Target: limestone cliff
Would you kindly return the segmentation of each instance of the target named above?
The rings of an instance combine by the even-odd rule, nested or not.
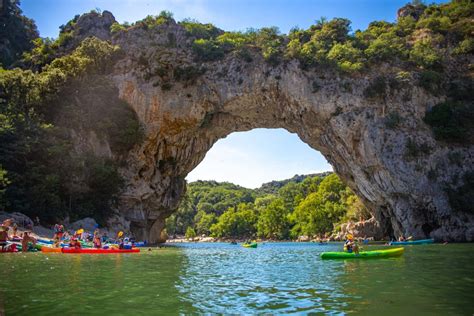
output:
[[[145,140],[129,152],[126,165],[122,170],[126,185],[120,200],[118,211],[136,235],[154,242],[158,241],[165,220],[177,207],[185,189],[185,176],[198,165],[215,142],[235,131],[246,131],[255,128],[283,128],[297,135],[307,144],[324,155],[337,173],[364,202],[386,230],[396,236],[403,234],[418,238],[433,237],[438,239],[463,240],[474,240],[474,212],[461,211],[453,207],[447,193],[464,185],[463,176],[473,172],[474,148],[471,141],[462,145],[435,140],[432,129],[422,121],[428,109],[447,98],[444,94],[433,95],[416,84],[416,74],[410,74],[398,85],[391,81],[383,81],[383,95],[374,96],[367,92],[383,78],[394,78],[400,69],[388,63],[381,63],[362,72],[346,74],[327,67],[304,68],[298,60],[288,58],[277,64],[266,61],[258,49],[249,46],[246,58],[232,51],[215,61],[198,60],[192,49],[193,37],[189,35],[183,26],[169,20],[152,28],[137,25],[111,35],[110,41],[121,48],[123,56],[116,64],[109,77],[118,89],[121,98],[132,106],[145,130]],[[447,73],[464,71],[465,63],[452,63]],[[388,123],[396,117],[396,124]],[[451,160],[456,155],[456,164]]]

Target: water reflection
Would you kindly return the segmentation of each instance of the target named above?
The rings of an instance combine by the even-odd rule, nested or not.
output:
[[[14,254],[0,257],[0,277],[6,290],[0,292],[0,301],[4,302],[6,315],[19,315],[86,314],[90,315],[109,314],[131,314],[135,313],[148,315],[193,313],[194,309],[187,301],[181,301],[176,282],[185,268],[182,267],[184,257],[179,249],[164,249],[158,251],[146,252],[136,255],[69,255],[57,254],[45,255],[40,253]]]
[[[184,246],[188,260],[192,263],[181,277],[182,283],[180,287],[181,292],[187,300],[202,312],[233,313],[253,313],[257,312],[270,313],[277,311],[281,313],[287,313],[317,311],[344,311],[346,304],[344,300],[345,294],[344,290],[337,281],[337,275],[345,272],[325,262],[320,261],[319,256],[322,249],[309,244],[281,244],[268,244],[257,249],[248,249],[237,246],[223,244],[206,247],[202,246]],[[342,263],[336,263],[340,268]]]
[[[319,254],[324,251],[340,251],[341,245],[320,246],[313,244],[293,244],[277,243],[265,245],[256,249],[248,249],[227,244],[194,244],[182,245],[188,261],[179,283],[178,288],[183,298],[191,304],[201,313],[232,313],[237,314],[272,313],[309,313],[342,314],[354,312],[360,314],[380,314],[389,315],[435,313],[439,314],[468,311],[468,307],[474,296],[474,278],[467,278],[471,284],[451,280],[454,275],[474,275],[467,266],[462,267],[459,263],[449,267],[442,264],[430,263],[447,257],[434,249],[437,245],[407,249],[404,257],[374,260],[320,260]],[[464,292],[455,291],[456,287],[446,286],[438,281],[449,280]],[[456,253],[455,245],[450,249]]]

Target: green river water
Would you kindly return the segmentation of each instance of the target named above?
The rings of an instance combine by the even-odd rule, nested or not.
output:
[[[219,313],[230,314],[320,314],[340,315],[344,314],[367,315],[474,315],[474,244],[423,245],[406,247],[405,254],[399,258],[364,260],[320,260],[320,252],[341,250],[341,244],[321,245],[310,243],[266,243],[255,249],[221,243],[197,243],[157,249],[150,252],[143,248],[140,254],[99,255],[46,254],[38,253],[0,254],[0,315],[49,315],[162,315]],[[365,248],[376,249],[381,247],[371,246]]]

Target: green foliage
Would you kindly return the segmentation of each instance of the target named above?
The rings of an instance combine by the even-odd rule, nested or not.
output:
[[[48,38],[38,38],[32,41],[34,47],[28,52],[24,52],[22,62],[30,68],[36,70],[40,70],[44,66],[50,63],[54,59],[56,52],[53,46],[53,41]]]
[[[361,50],[353,46],[349,41],[345,43],[337,43],[332,47],[327,56],[328,60],[335,62],[339,68],[343,71],[348,72],[353,72],[360,71],[363,67],[363,63],[364,61]]]
[[[223,58],[225,54],[223,48],[214,40],[198,39],[193,42],[192,48],[198,59],[202,61],[213,61],[218,60]]]
[[[173,17],[173,13],[172,13],[168,11],[161,11],[159,15],[157,16],[152,15],[148,15],[142,20],[136,22],[135,25],[139,26],[145,29],[153,29],[163,24],[167,24],[172,22],[174,21]]]
[[[7,186],[11,183],[7,176],[8,172],[0,165],[0,211],[5,211],[6,203],[5,204],[6,200],[4,198]]]
[[[228,183],[219,183],[212,181],[200,181],[189,184],[187,192],[177,212],[169,217],[166,222],[167,232],[171,234],[185,234],[187,227],[191,227],[200,235],[210,235],[222,238],[252,238],[256,236],[269,239],[280,240],[296,238],[302,234],[306,234],[312,236],[329,232],[341,221],[367,219],[370,215],[359,199],[345,186],[335,174],[328,173],[318,175],[308,176],[297,176],[288,180],[271,182],[255,190],[250,190]]]
[[[209,235],[211,226],[216,223],[217,219],[216,215],[212,213],[208,214],[204,211],[203,210],[199,210],[194,219],[194,221],[196,228],[198,234],[203,235]]]
[[[187,227],[185,236],[187,239],[191,239],[196,237],[197,236],[195,230],[191,227]]]
[[[93,130],[103,139],[108,139],[114,152],[123,153],[139,140],[141,131],[135,114],[128,105],[119,99],[117,90],[101,75],[114,63],[118,48],[95,38],[87,38],[70,54],[54,59],[38,73],[27,70],[16,69],[8,71],[0,71],[0,153],[0,163],[9,176],[2,200],[2,207],[14,211],[19,211],[31,216],[39,216],[43,221],[50,222],[68,215],[73,219],[90,215],[103,222],[107,216],[121,187],[122,182],[116,164],[105,159],[77,153],[73,150],[70,134],[70,127],[76,131]],[[39,56],[48,44],[42,41],[37,41],[38,52],[31,52],[30,57]],[[38,59],[33,64],[41,65],[45,60]]]
[[[121,24],[117,22],[115,22],[111,25],[110,29],[111,33],[116,33],[126,30],[127,28],[126,26]]]
[[[349,37],[350,25],[350,21],[346,19],[336,18],[330,21],[322,19],[315,24],[311,26],[309,30],[305,31],[297,29],[292,30],[289,36],[290,41],[287,46],[287,56],[293,58],[298,58],[304,67],[320,64],[326,64],[328,61],[328,54],[334,44],[344,44]],[[359,53],[352,47],[344,47],[342,48],[337,48],[337,52],[333,52],[333,59],[340,60],[341,64],[345,64],[345,69],[357,68],[361,68],[357,61],[345,60],[351,57],[347,54],[350,50]],[[345,57],[342,60],[341,56]],[[356,59],[360,58],[357,55]]]
[[[24,16],[19,6],[19,0],[12,0],[8,1],[2,1],[3,5],[0,9],[0,64],[7,69],[21,58],[23,53],[33,48],[32,41],[38,37],[39,35],[34,21]]]
[[[459,44],[453,51],[454,54],[459,54],[457,55],[466,54],[470,54],[474,53],[474,41],[472,38],[468,38],[459,43]]]
[[[222,31],[220,30],[210,23],[206,24],[199,23],[197,20],[186,19],[179,23],[183,25],[186,30],[188,35],[196,38],[197,39],[207,39],[207,40],[216,38]]]
[[[427,70],[421,72],[419,76],[418,85],[423,88],[427,91],[435,95],[439,94],[442,87],[443,80],[441,74],[435,71]]]
[[[257,217],[252,204],[247,204],[241,203],[235,208],[231,208],[224,212],[219,218],[216,224],[212,225],[210,229],[212,236],[219,237],[229,237],[233,238],[244,237],[248,238],[254,236],[256,232],[256,227]]]
[[[403,39],[397,35],[395,31],[389,31],[386,33],[382,33],[372,41],[371,40],[367,48],[364,52],[370,61],[385,61],[392,60],[395,58],[403,58],[407,54],[407,50]]]
[[[424,120],[433,130],[436,139],[439,140],[465,143],[469,143],[470,136],[472,138],[474,127],[474,107],[472,103],[466,103],[447,101],[436,105],[426,112]]]
[[[290,223],[289,218],[289,212],[285,205],[284,201],[280,198],[276,198],[268,205],[261,210],[258,217],[257,228],[259,237],[281,240],[282,239],[287,239],[289,236]]]
[[[292,218],[295,223],[292,229],[292,236],[295,237],[302,235],[312,236],[317,235],[321,235],[329,233],[334,229],[334,224],[338,223],[346,213],[346,203],[347,195],[345,186],[334,173],[324,179],[319,186],[317,191],[309,194],[295,209]]]
[[[217,41],[225,50],[240,49],[246,44],[250,44],[252,40],[252,36],[250,33],[236,32],[225,32],[217,37]]]
[[[416,64],[426,69],[440,69],[442,65],[442,52],[436,47],[438,43],[435,43],[433,39],[429,38],[427,39],[423,38],[415,42],[410,52],[410,60]]]
[[[255,42],[256,46],[260,48],[262,52],[263,57],[268,63],[272,65],[276,65],[280,62],[283,55],[283,49],[282,45],[283,41],[283,37],[281,36],[278,27],[266,27],[260,29],[254,34],[255,38]]]

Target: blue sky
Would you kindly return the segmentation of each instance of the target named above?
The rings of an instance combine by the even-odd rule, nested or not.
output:
[[[371,21],[378,20],[395,21],[397,9],[410,1],[406,0],[233,0],[21,0],[21,7],[26,15],[35,20],[42,37],[57,37],[60,25],[67,23],[74,15],[84,13],[97,8],[111,11],[119,22],[133,22],[149,15],[156,15],[164,9],[173,12],[176,20],[192,18],[204,23],[212,23],[224,30],[245,30],[250,27],[277,26],[285,34],[295,25],[305,29],[321,17],[331,18],[342,17],[352,20],[352,30],[365,29]],[[246,187],[255,188],[268,181],[289,178],[296,174],[303,174],[333,170],[321,154],[303,143],[297,136],[282,129],[256,129],[249,132],[234,133],[216,143],[199,166],[188,175],[188,181],[205,180],[229,181]]]

